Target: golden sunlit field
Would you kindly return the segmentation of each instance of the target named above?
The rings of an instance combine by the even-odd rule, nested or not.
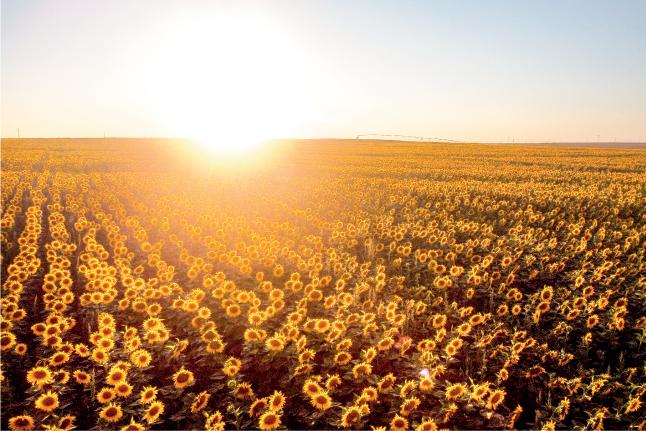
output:
[[[46,429],[394,429],[646,429],[646,353],[646,150],[450,144],[349,140],[277,142],[248,154],[224,155],[197,148],[189,151],[171,140],[4,140],[2,147],[2,412],[1,429]]]

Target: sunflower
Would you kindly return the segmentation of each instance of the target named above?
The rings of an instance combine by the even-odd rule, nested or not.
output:
[[[225,423],[222,419],[222,414],[218,411],[217,411],[209,415],[208,414],[205,424],[205,429],[209,431],[224,431],[225,427]]]
[[[108,362],[109,356],[107,352],[103,350],[98,349],[94,349],[92,352],[91,356],[93,361],[100,365],[105,364]]]
[[[239,305],[237,304],[230,304],[226,309],[226,314],[230,317],[236,317],[240,315],[241,314],[241,310]]]
[[[124,426],[119,430],[121,431],[145,431],[145,427],[142,425],[138,423],[131,416],[131,420],[129,424]]]
[[[311,404],[320,411],[324,411],[330,408],[332,404],[332,400],[330,396],[329,396],[327,392],[320,392],[311,398]]]
[[[47,393],[40,395],[37,399],[35,403],[36,408],[45,412],[50,413],[59,406],[58,394],[51,391],[48,391]]]
[[[143,349],[139,349],[134,351],[130,356],[130,360],[134,366],[140,368],[144,368],[148,366],[152,360],[152,356],[148,351]]]
[[[299,361],[301,364],[310,362],[311,361],[315,358],[316,353],[313,349],[308,349],[299,354]]]
[[[116,392],[113,388],[107,387],[103,387],[96,396],[97,401],[102,404],[108,403],[113,400],[116,396]]]
[[[483,400],[485,396],[489,393],[489,389],[488,384],[475,384],[472,388],[471,395],[470,393],[471,398],[479,402]]]
[[[156,387],[150,386],[146,386],[141,390],[140,394],[140,398],[139,400],[140,404],[149,404],[156,400],[158,390]]]
[[[149,424],[156,422],[160,416],[164,412],[165,408],[164,404],[160,401],[153,401],[146,411],[143,417]]]
[[[372,362],[377,355],[377,351],[374,347],[370,347],[370,348],[364,350],[362,353],[364,360],[369,363]],[[389,338],[391,337],[386,337]]]
[[[406,399],[405,399],[400,408],[400,415],[404,416],[408,416],[412,411],[418,408],[421,402],[418,398],[414,397]]]
[[[59,370],[54,373],[54,382],[55,382],[62,385],[68,384],[67,383],[70,379],[70,375],[69,371],[63,370]]]
[[[507,393],[503,390],[495,390],[490,392],[490,394],[487,400],[487,408],[494,410],[496,410],[499,405],[504,401],[506,394]]]
[[[390,429],[396,431],[404,431],[408,429],[409,425],[409,424],[408,420],[403,417],[397,415],[391,420],[390,425]]]
[[[16,344],[14,348],[14,353],[20,356],[22,356],[26,354],[27,350],[27,345],[23,343],[18,343],[20,344]]]
[[[99,342],[97,346],[97,348],[101,349],[102,350],[109,351],[113,349],[114,347],[114,340],[113,340],[109,338],[102,338]]]
[[[599,320],[598,316],[596,315],[593,315],[589,316],[586,322],[586,327],[588,328],[592,328],[598,324]]]
[[[326,332],[330,327],[330,323],[328,319],[318,319],[315,324],[317,332],[322,333]]]
[[[420,391],[427,394],[431,392],[434,388],[435,387],[435,383],[433,379],[429,376],[426,376],[421,378],[419,382],[418,387]]]
[[[345,365],[349,363],[351,361],[352,357],[350,353],[346,351],[341,351],[336,354],[334,359],[336,364],[341,365]]]
[[[353,343],[352,344],[352,340],[350,338],[346,338],[336,344],[336,348],[338,351],[347,350],[351,348]]]
[[[281,416],[277,414],[272,411],[265,413],[260,417],[258,426],[260,430],[266,431],[270,431],[280,427],[281,423]]]
[[[64,430],[68,430],[74,427],[74,421],[76,420],[76,416],[71,415],[68,415],[61,417],[58,424],[59,428],[60,428]]]
[[[541,292],[540,295],[540,299],[543,301],[550,301],[553,297],[553,288],[550,286],[545,286]]]
[[[416,431],[437,431],[438,429],[437,424],[431,419],[425,419],[419,424],[415,430]]]
[[[331,391],[340,385],[342,382],[341,378],[336,374],[335,374],[328,376],[328,377],[325,383],[325,386],[328,391]]]
[[[354,406],[347,409],[343,414],[341,418],[341,426],[344,428],[351,428],[361,417],[361,412],[359,408]]]
[[[80,370],[76,370],[73,372],[73,376],[77,383],[85,385],[90,383],[91,379],[91,378],[90,374]]]
[[[259,415],[267,406],[267,398],[261,398],[263,399],[258,399],[252,403],[252,404],[249,409],[249,415],[253,417],[255,417]]]
[[[122,409],[118,404],[111,403],[102,408],[100,412],[100,418],[106,421],[111,423],[119,421],[123,415]]]
[[[471,325],[467,322],[465,322],[461,324],[457,327],[458,334],[463,337],[468,335],[471,331],[472,329]]]
[[[52,347],[56,347],[62,344],[62,340],[61,337],[57,336],[49,336],[45,338],[44,337],[42,344],[46,346]]]
[[[353,375],[355,379],[357,379],[362,376],[366,376],[371,374],[372,372],[372,367],[369,363],[363,362],[354,366],[352,370]]]
[[[321,392],[322,392],[322,389],[318,382],[312,379],[308,379],[304,384],[302,389],[304,394],[305,394],[310,397],[312,397]]]
[[[507,369],[506,368],[502,368],[498,373],[498,376],[501,381],[505,381],[508,379],[509,375],[509,373]]]
[[[624,411],[627,415],[628,414],[638,411],[641,407],[641,401],[638,397],[634,397],[629,399],[628,403],[627,403]]]
[[[133,388],[131,385],[124,381],[116,385],[114,388],[116,390],[117,396],[122,397],[128,397],[132,394],[132,390]]]
[[[459,398],[464,395],[467,391],[467,389],[465,385],[461,383],[456,383],[458,384],[453,384],[447,387],[445,393],[446,399],[449,400],[455,400]]]
[[[239,372],[240,368],[239,366],[234,364],[229,364],[231,365],[225,365],[222,370],[224,374],[230,377],[234,376]]]
[[[378,392],[376,388],[372,386],[371,386],[364,388],[362,391],[361,396],[366,398],[368,401],[372,402],[377,400],[378,396]]]
[[[12,348],[16,345],[16,337],[13,333],[9,332],[2,334],[0,338],[0,342],[1,350],[3,351],[8,350]]]
[[[439,315],[435,315],[432,320],[432,324],[434,328],[438,329],[444,327],[447,321],[447,317],[445,315],[441,314]]]
[[[209,400],[211,395],[207,392],[203,391],[196,396],[191,405],[191,411],[192,413],[196,413],[200,411],[205,408],[208,403]]]
[[[393,387],[396,380],[396,377],[391,373],[390,373],[385,376],[378,382],[377,387],[380,393],[388,393]]]
[[[35,425],[34,419],[28,415],[21,415],[19,416],[15,416],[9,419],[9,428],[14,431],[25,431],[34,429]]]
[[[551,307],[549,302],[543,301],[544,302],[540,302],[536,308],[536,312],[539,313],[545,313],[549,311]]]
[[[284,342],[280,339],[282,338],[276,337],[275,336],[267,339],[265,343],[266,348],[271,351],[282,351],[284,348]]]
[[[74,348],[77,355],[84,358],[89,356],[90,355],[90,351],[88,347],[84,344],[82,343],[78,343],[80,344],[76,344]]]
[[[554,420],[549,420],[541,427],[541,431],[555,431],[556,427],[556,424]]]
[[[116,386],[118,384],[122,382],[125,382],[127,376],[125,372],[122,370],[118,368],[112,368],[109,372],[107,377],[106,378],[106,383],[112,386]]]
[[[187,370],[183,367],[181,367],[180,370],[175,373],[172,378],[174,385],[176,389],[181,389],[186,387],[190,385],[194,382],[194,376],[191,371]]]
[[[241,400],[244,399],[252,399],[254,396],[254,392],[251,386],[247,383],[241,383],[236,386],[235,393],[236,398]]]
[[[257,341],[259,338],[257,330],[256,330],[252,328],[247,328],[244,333],[244,337],[245,341],[250,342]]]
[[[207,347],[207,351],[210,353],[222,353],[224,350],[226,343],[224,343],[219,339],[215,339],[208,342]]]
[[[269,398],[268,403],[268,408],[274,412],[277,412],[283,409],[284,405],[285,405],[286,399],[284,395],[281,391],[275,391]]]
[[[53,382],[53,377],[52,373],[48,367],[43,367],[39,366],[31,369],[27,374],[26,378],[28,383],[29,383],[33,386],[37,386],[41,387],[45,385]]]

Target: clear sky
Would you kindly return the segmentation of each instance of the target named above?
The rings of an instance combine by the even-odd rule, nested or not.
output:
[[[226,138],[239,133],[262,137],[350,137],[364,133],[402,134],[470,140],[563,141],[646,140],[646,0],[462,1],[361,1],[309,0],[241,2],[173,1],[2,0],[2,136],[12,138],[20,127],[22,136],[176,136],[207,135]]]

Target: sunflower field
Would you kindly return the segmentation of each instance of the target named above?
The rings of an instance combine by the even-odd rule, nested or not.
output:
[[[274,429],[646,429],[646,151],[596,148],[412,143],[380,141],[298,141],[278,143],[251,167],[192,159],[178,153],[179,143],[160,140],[2,140],[1,428],[15,430]]]

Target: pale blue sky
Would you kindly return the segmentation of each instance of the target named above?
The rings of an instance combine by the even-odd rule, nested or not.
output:
[[[519,1],[338,1],[186,2],[172,1],[2,0],[2,136],[15,136],[19,126],[23,136],[143,136],[183,135],[200,128],[216,134],[220,127],[241,128],[242,115],[252,129],[265,112],[272,125],[263,124],[263,133],[286,137],[349,137],[362,133],[402,134],[476,140],[556,140],[561,141],[646,140],[646,1]],[[236,60],[226,61],[232,51],[243,53]],[[250,38],[242,44],[239,27]],[[214,33],[209,30],[213,25],[225,29]]]

